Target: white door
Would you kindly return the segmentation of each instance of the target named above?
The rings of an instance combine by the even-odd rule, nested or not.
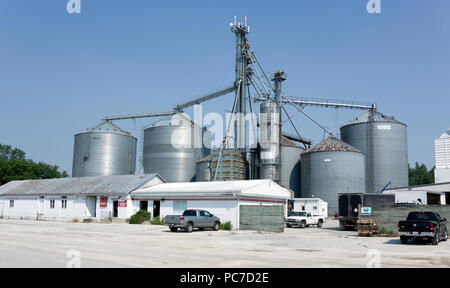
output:
[[[95,197],[86,197],[86,205],[88,209],[89,215],[91,217],[96,217],[96,201],[97,197],[93,196]]]
[[[3,218],[3,207],[4,203],[2,203],[4,202],[0,203],[0,218]]]
[[[45,214],[45,199],[42,195],[39,199],[39,210],[38,214],[43,215]]]

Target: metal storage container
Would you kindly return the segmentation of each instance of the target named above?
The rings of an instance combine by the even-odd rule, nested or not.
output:
[[[301,198],[300,187],[300,178],[301,154],[305,152],[305,149],[297,145],[295,142],[291,141],[284,137],[282,137],[281,146],[281,154],[280,177],[280,184],[285,187],[293,191],[295,198]]]
[[[195,124],[190,120],[181,114],[176,114],[170,119],[161,121],[154,125],[144,129],[144,143],[143,160],[144,172],[148,174],[153,173],[158,173],[166,182],[189,182],[195,180],[196,168],[196,162],[210,154],[211,133],[205,129]]]
[[[374,113],[373,126],[372,130],[373,132],[373,163],[371,164],[369,150],[370,152],[370,111],[353,120],[341,128],[341,139],[361,151],[366,155],[366,191],[369,193],[375,193],[380,192],[390,181],[392,188],[408,186],[408,159],[407,136],[407,125],[393,118],[377,112]]]
[[[127,132],[109,122],[104,122],[97,126],[75,135],[74,138],[74,148],[72,176],[75,177],[101,176],[120,175],[134,174],[136,166],[136,159],[137,139]]]
[[[279,108],[278,104],[272,101],[266,101],[261,103],[260,110],[260,119],[259,123],[260,129],[260,179],[270,179],[278,183],[280,180],[280,136],[281,128],[280,130]]]
[[[205,158],[196,162],[196,182],[207,182],[211,181],[212,177],[212,155],[210,155]]]
[[[334,215],[338,210],[338,193],[360,193],[365,191],[365,161],[364,154],[355,148],[333,137],[330,137],[310,149],[301,155],[301,190],[302,198],[320,198],[328,203],[328,211],[329,215]]]

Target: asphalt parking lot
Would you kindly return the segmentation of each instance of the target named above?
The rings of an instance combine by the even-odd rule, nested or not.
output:
[[[173,267],[205,268],[216,267],[256,268],[263,267],[367,267],[367,265],[377,267],[450,267],[450,244],[444,241],[437,246],[413,243],[402,246],[398,238],[365,238],[357,237],[356,232],[339,230],[337,221],[328,221],[322,229],[314,228],[301,229],[295,228],[286,229],[284,233],[279,234],[250,231],[196,231],[190,234],[182,232],[172,233],[164,226],[142,225],[131,225],[123,223],[101,224],[93,223],[87,224],[77,223],[44,222],[9,220],[0,220],[0,267],[152,267],[156,268]]]

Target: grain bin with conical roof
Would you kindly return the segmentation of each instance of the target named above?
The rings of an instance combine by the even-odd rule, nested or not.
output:
[[[380,192],[390,182],[392,188],[408,186],[408,160],[407,137],[407,125],[391,117],[382,114],[378,112],[373,112],[373,122],[370,122],[371,112],[367,112],[340,128],[341,134],[341,139],[364,153],[366,157],[366,189],[368,193]],[[371,150],[373,161],[371,164],[370,155]],[[373,143],[372,150],[370,143]],[[373,131],[372,136],[370,132]]]
[[[333,137],[329,137],[320,143],[314,146],[301,155],[301,193],[303,198],[319,198],[328,202],[328,212],[332,215],[338,211],[338,193],[365,193],[365,159],[363,153],[350,145]]]
[[[285,187],[293,191],[295,198],[300,198],[301,196],[300,192],[301,188],[300,186],[301,154],[305,152],[305,149],[299,146],[298,142],[293,141],[282,135],[280,146],[281,144],[281,148],[280,179],[280,184]]]
[[[206,129],[196,124],[192,121],[182,114],[177,114],[168,119],[162,120],[155,124],[144,129],[144,143],[143,160],[144,172],[148,174],[157,173],[166,181],[171,183],[195,181],[196,172],[196,162],[202,159],[211,153],[211,133]]]
[[[128,132],[109,122],[103,122],[95,127],[86,130],[74,136],[74,150],[72,176],[77,177],[121,175],[135,174],[136,160],[137,139]]]

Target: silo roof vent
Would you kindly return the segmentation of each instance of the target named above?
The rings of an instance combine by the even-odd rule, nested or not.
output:
[[[379,112],[375,112],[374,115],[374,122],[386,122],[391,123],[404,124],[396,119],[392,116],[388,116],[383,114]],[[370,118],[370,112],[366,112],[355,119],[350,121],[345,125],[344,126],[348,125],[361,123],[365,123],[369,122]]]
[[[363,153],[354,147],[334,137],[329,137],[323,141],[313,147],[307,151],[307,153],[314,152],[322,152],[337,151],[354,152]]]
[[[120,135],[131,136],[131,134],[110,122],[104,122],[92,128],[87,129],[81,133],[107,133],[116,134]]]

